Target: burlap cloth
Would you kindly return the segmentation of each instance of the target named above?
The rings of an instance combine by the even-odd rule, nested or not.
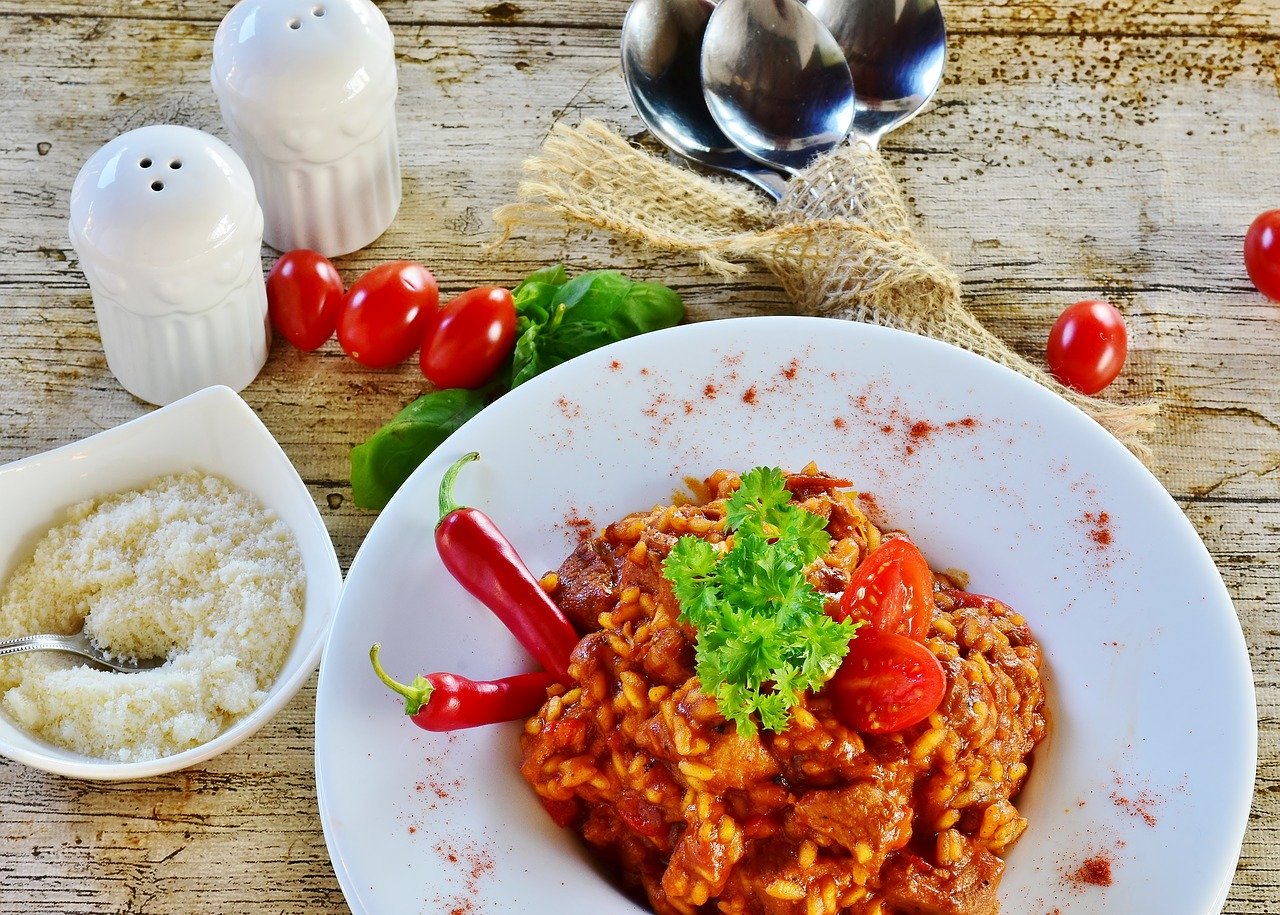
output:
[[[588,120],[578,127],[556,125],[540,152],[524,162],[529,177],[519,185],[518,200],[493,214],[505,238],[518,227],[553,226],[576,220],[655,248],[697,254],[705,269],[726,277],[744,272],[743,261],[756,260],[776,275],[801,313],[876,323],[940,339],[1003,364],[1046,386],[1090,415],[1143,460],[1151,458],[1145,437],[1153,429],[1156,406],[1151,403],[1118,403],[1087,396],[1061,385],[1045,370],[1016,353],[978,321],[964,306],[958,276],[916,240],[907,207],[895,178],[878,152],[866,144],[847,144],[825,156],[790,181],[787,195],[774,207],[746,185],[702,176],[635,148],[597,121]]]

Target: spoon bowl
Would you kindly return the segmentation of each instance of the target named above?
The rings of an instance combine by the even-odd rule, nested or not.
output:
[[[624,80],[634,108],[649,131],[669,149],[701,165],[744,177],[778,200],[785,189],[785,178],[744,154],[729,140],[713,118],[703,97],[700,60],[704,32],[714,7],[710,0],[634,0],[627,12],[621,31],[621,52]]]
[[[794,173],[843,141],[853,122],[855,104],[852,77],[841,48],[826,27],[797,0],[722,0],[709,18],[701,46],[702,89],[711,115],[727,137],[745,153],[760,162]]]
[[[806,7],[833,35],[850,67],[856,100],[852,134],[875,147],[885,134],[910,120],[925,106],[940,85],[946,56],[946,28],[938,0],[805,0]]]

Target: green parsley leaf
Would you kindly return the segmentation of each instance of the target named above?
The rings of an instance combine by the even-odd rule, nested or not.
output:
[[[715,698],[721,713],[744,734],[755,733],[757,720],[765,729],[777,732],[786,729],[791,711],[805,691],[818,689],[835,672],[846,655],[857,624],[833,619],[824,613],[822,597],[805,578],[805,568],[826,553],[832,543],[823,519],[792,503],[782,472],[775,468],[757,468],[743,475],[740,489],[726,502],[726,525],[734,534],[728,552],[694,535],[679,538],[662,566],[681,608],[680,619],[696,629],[695,668],[703,689]]]
[[[790,493],[785,487],[785,478],[780,469],[760,467],[750,471],[741,478],[741,487],[728,501],[726,522],[731,530],[755,533],[763,533],[765,526],[788,514],[786,510],[790,504]]]

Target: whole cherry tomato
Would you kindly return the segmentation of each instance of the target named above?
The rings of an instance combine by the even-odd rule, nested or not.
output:
[[[440,388],[476,388],[488,381],[512,352],[516,336],[516,314],[512,294],[507,289],[499,287],[479,287],[460,294],[441,309],[430,324],[420,354],[421,369],[426,378]]]
[[[1088,300],[1075,303],[1063,311],[1052,327],[1048,338],[1046,354],[1049,369],[1058,381],[1085,394],[1092,395],[1102,390],[1119,375],[1127,355],[1127,333],[1123,317],[1113,305],[1104,301]]]
[[[1280,301],[1280,210],[1270,210],[1261,214],[1252,222],[1245,236],[1244,249],[1244,262],[1249,276],[1261,294],[1274,301]]]
[[[356,280],[347,292],[337,327],[338,339],[344,351],[361,364],[377,369],[401,363],[417,350],[438,308],[439,298],[437,281],[429,269],[410,261],[395,261],[375,267]]]
[[[266,288],[269,318],[275,330],[296,347],[305,351],[312,351],[323,345],[334,333],[344,301],[344,287],[338,271],[329,260],[317,252],[305,248],[284,253],[273,266],[266,280]]]
[[[885,632],[898,632],[917,640],[923,640],[928,632],[933,612],[933,577],[925,559],[917,547],[905,538],[895,537],[885,541],[860,562],[841,598],[836,616],[841,619],[848,618],[865,621]]]
[[[847,725],[865,733],[886,733],[901,730],[923,720],[939,706],[946,692],[946,677],[940,662],[924,644],[897,633],[882,631],[870,625],[862,625],[850,643],[849,653],[825,688],[831,691],[837,716]]]

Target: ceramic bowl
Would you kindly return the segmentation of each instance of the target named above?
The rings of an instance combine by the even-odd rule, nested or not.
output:
[[[216,475],[255,495],[292,529],[303,560],[306,584],[303,619],[284,667],[261,706],[232,724],[212,740],[178,754],[151,761],[121,762],[96,759],[56,746],[20,728],[0,711],[0,755],[45,771],[85,779],[116,780],[158,775],[200,763],[244,741],[282,709],[316,670],[342,585],[342,576],[330,538],[311,495],[282,449],[252,410],[230,389],[215,385],[127,423],[71,444],[0,467],[0,503],[6,507],[0,525],[0,577],[6,579],[71,505],[88,499],[140,487],[158,476],[192,469]]]

